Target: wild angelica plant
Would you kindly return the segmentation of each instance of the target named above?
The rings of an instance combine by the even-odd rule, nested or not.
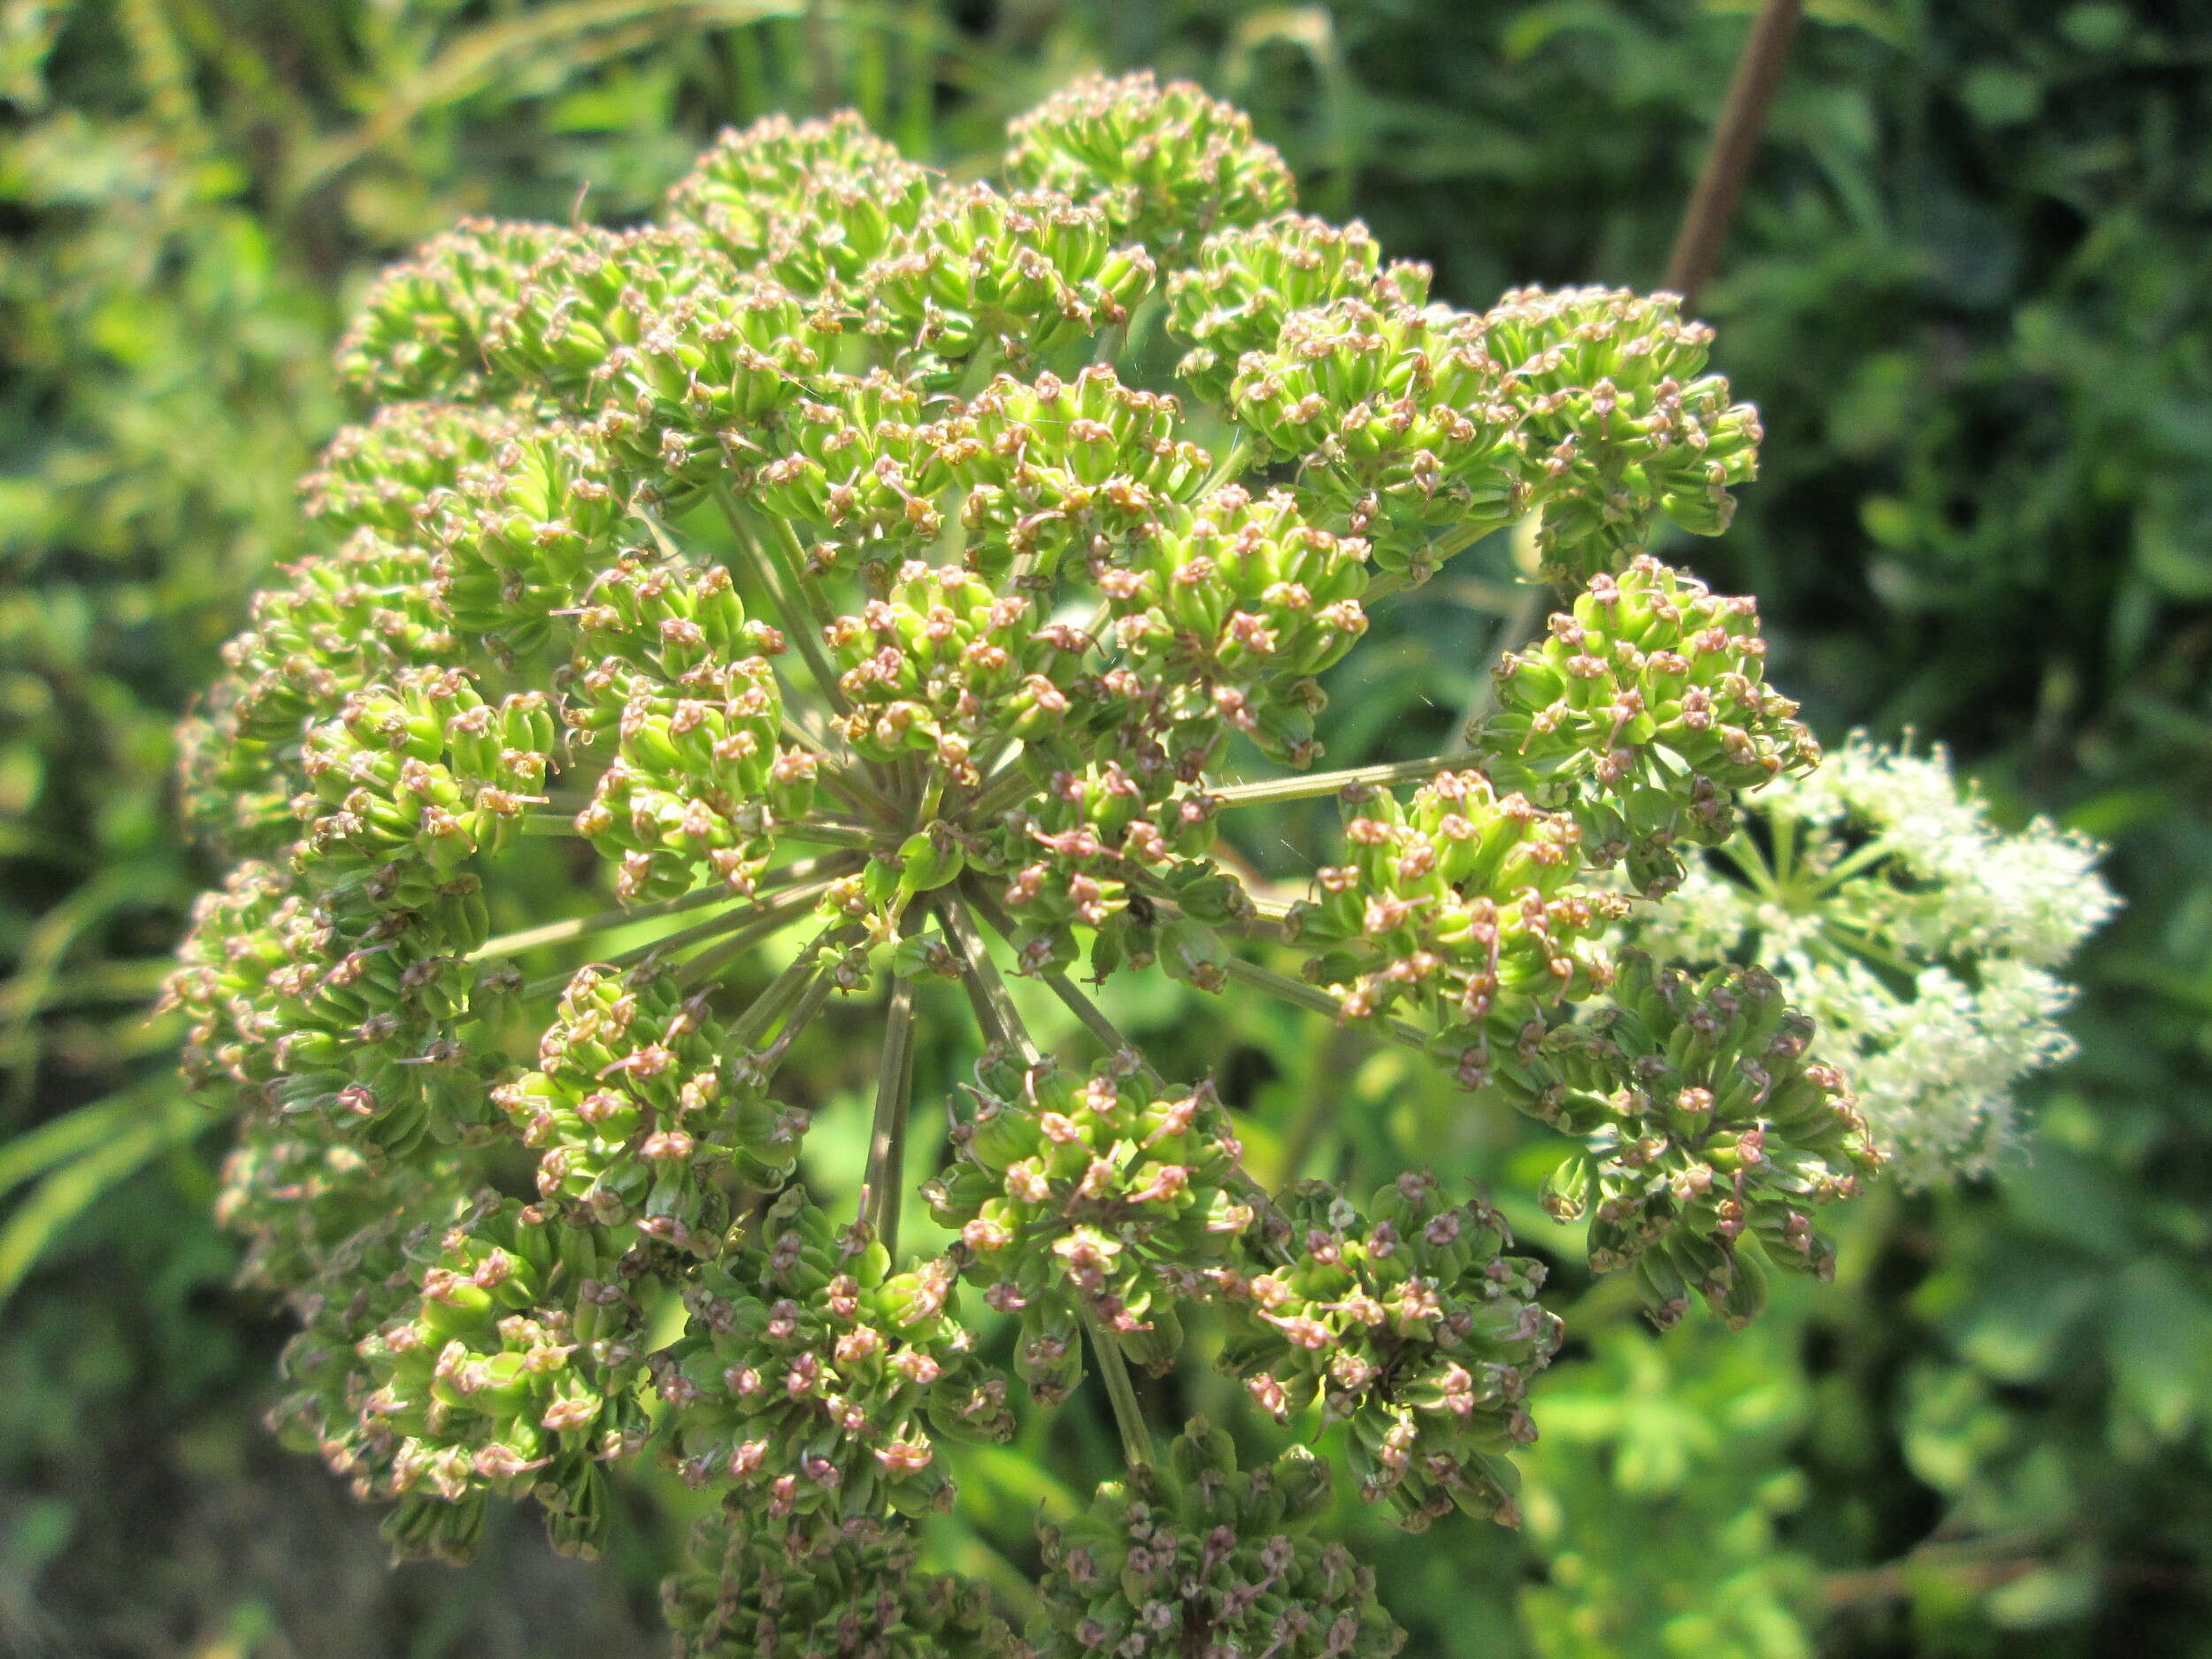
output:
[[[1073,980],[1156,969],[1210,993],[1277,996],[1427,1057],[1485,1110],[1521,1109],[1578,1142],[1546,1195],[1667,1324],[1700,1294],[1737,1322],[1757,1311],[1766,1269],[1825,1273],[1815,1210],[1855,1191],[1878,1157],[1847,1088],[1770,972],[1720,950],[1699,975],[1618,949],[1686,875],[1685,852],[1730,842],[1744,795],[1809,772],[1817,749],[1763,674],[1757,616],[1646,551],[1660,525],[1718,534],[1761,435],[1668,296],[1519,290],[1481,315],[1430,302],[1424,268],[1385,263],[1363,229],[1299,217],[1282,162],[1226,105],[1146,77],[1080,82],[1014,125],[1004,188],[949,182],[903,159],[850,117],[726,134],[644,229],[467,223],[381,280],[341,357],[372,417],[335,438],[306,495],[330,541],[262,596],[188,746],[192,819],[236,864],[201,906],[170,995],[192,1013],[191,1075],[242,1122],[222,1202],[260,1281],[298,1311],[280,1425],[380,1501],[402,1553],[465,1555],[492,1495],[533,1496],[562,1548],[589,1552],[606,1525],[606,1467],[650,1451],[722,1498],[665,1598],[682,1653],[1313,1655],[1395,1652],[1370,1574],[1310,1531],[1330,1464],[1302,1452],[1240,1472],[1222,1430],[1196,1423],[1160,1455],[1128,1367],[1168,1368],[1202,1319],[1264,1417],[1300,1425],[1409,1527],[1455,1509],[1512,1519],[1510,1448],[1534,1434],[1525,1394],[1562,1334],[1496,1212],[1415,1170],[1367,1194],[1308,1181],[1270,1194],[1241,1167],[1236,1106],[1204,1079],[1163,1078]],[[1532,525],[1547,580],[1571,588],[1539,642],[1501,663],[1494,711],[1433,762],[1234,783],[1244,754],[1310,769],[1324,673],[1359,641],[1371,605],[1517,522]],[[1041,1616],[1023,1648],[973,1590],[913,1573],[908,1520],[955,1502],[943,1443],[1010,1432],[1000,1338],[1037,1403],[1101,1379],[1129,1464],[1087,1515],[1044,1534]],[[859,1214],[830,1215],[795,1175],[809,1119],[775,1085],[797,1038],[833,999],[882,1009],[873,1127]],[[1342,850],[1287,900],[1221,854],[1225,813],[1328,794],[1343,804]],[[940,977],[964,987],[984,1041],[973,1087],[951,1102],[913,1099],[918,990]],[[1101,1051],[1079,1064],[1041,1053],[1002,980],[1001,960],[1063,1000]],[[901,1250],[909,1166],[919,1157],[945,1251]]]

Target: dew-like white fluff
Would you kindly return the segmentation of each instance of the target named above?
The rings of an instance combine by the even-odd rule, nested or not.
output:
[[[2016,1089],[2029,1074],[2070,1057],[2075,1046],[2057,1023],[2075,991],[2055,971],[2116,908],[2119,900],[2095,869],[2103,849],[2040,818],[2016,833],[1997,828],[1971,784],[1958,781],[1941,747],[1916,755],[1855,735],[1808,777],[1780,780],[1745,802],[1746,815],[1760,819],[1764,852],[1739,841],[1692,869],[1679,890],[1638,923],[1637,943],[1662,956],[1700,964],[1754,957],[1781,979],[1792,1001],[1820,1022],[1819,1048],[1846,1070],[1893,1172],[1908,1185],[1923,1187],[1986,1170],[2021,1138]],[[1773,858],[1787,861],[1776,883]]]

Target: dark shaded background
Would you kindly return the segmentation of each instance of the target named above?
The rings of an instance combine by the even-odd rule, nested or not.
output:
[[[615,219],[642,213],[718,127],[773,109],[856,103],[885,131],[957,172],[986,169],[1004,119],[1082,67],[1156,65],[1245,103],[1299,168],[1310,209],[1365,217],[1392,252],[1433,260],[1440,295],[1478,308],[1519,281],[1654,284],[1747,21],[1745,6],[1671,0],[1349,0],[1331,6],[1146,0],[802,4],[748,0],[14,0],[0,8],[0,1654],[343,1657],[641,1654],[682,1502],[648,1479],[614,1560],[589,1569],[547,1556],[526,1519],[500,1532],[474,1570],[385,1571],[373,1518],[257,1428],[282,1328],[228,1284],[235,1254],[206,1215],[223,1133],[175,1098],[172,1025],[144,1014],[201,870],[172,830],[169,733],[263,570],[301,543],[290,482],[337,421],[328,345],[373,267],[467,211]],[[2091,951],[2076,1062],[2042,1091],[2035,1154],[2001,1180],[1931,1198],[1886,1191],[1855,1208],[1839,1286],[1788,1298],[1744,1338],[1691,1325],[1658,1342],[1564,1261],[1578,1343],[1539,1395],[1525,1532],[1362,1532],[1418,1655],[2177,1655],[2212,1651],[2212,19],[2200,5],[1824,0],[1809,20],[1706,313],[1720,326],[1719,363],[1767,415],[1767,465],[1729,537],[1688,555],[1717,584],[1762,595],[1784,683],[1832,740],[1855,725],[1946,741],[2012,822],[2047,811],[2108,839],[2129,910]],[[1116,1009],[1180,1064],[1223,1072],[1265,1159],[1317,1122],[1309,1168],[1442,1164],[1523,1191],[1548,1154],[1512,1125],[1466,1125],[1437,1087],[1300,1023],[1162,987]],[[1333,754],[1387,757],[1435,744],[1477,681],[1489,625],[1479,565],[1383,623],[1336,686]],[[1010,1580],[1035,1503],[1064,1502],[1076,1462],[1031,1425],[1023,1454],[976,1456],[966,1478],[977,1519],[933,1538],[942,1562]]]

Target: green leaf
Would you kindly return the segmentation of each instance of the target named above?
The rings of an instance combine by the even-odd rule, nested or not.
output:
[[[2165,1258],[2147,1257],[2130,1264],[2121,1276],[2107,1330],[2107,1356],[2115,1377],[2120,1404],[2136,1415],[2156,1439],[2170,1442],[2180,1439],[2212,1404],[2212,1301]]]
[[[11,1212],[0,1228],[0,1307],[4,1305],[64,1231],[85,1211],[161,1153],[214,1126],[216,1122],[190,1101],[174,1094],[145,1098],[130,1094],[80,1109],[62,1123],[88,1114],[98,1114],[95,1125],[112,1132],[93,1139],[73,1156],[65,1156]],[[119,1105],[134,1109],[124,1114],[114,1110]]]

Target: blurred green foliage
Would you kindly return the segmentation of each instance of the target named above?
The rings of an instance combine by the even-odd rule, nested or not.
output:
[[[1364,215],[1391,253],[1432,259],[1442,295],[1478,306],[1516,281],[1654,283],[1747,19],[1724,0],[1345,0],[1331,6],[1208,0],[7,0],[0,27],[0,1652],[45,1655],[486,1655],[641,1653],[680,1499],[648,1488],[617,1560],[583,1570],[509,1527],[470,1572],[384,1571],[371,1517],[258,1431],[280,1328],[228,1286],[234,1252],[206,1216],[221,1133],[180,1103],[167,1065],[174,1029],[144,1010],[200,872],[171,827],[168,736],[261,573],[298,541],[290,482],[337,419],[327,347],[373,268],[467,211],[619,220],[641,211],[716,127],[774,109],[844,104],[954,171],[995,146],[1000,124],[1079,67],[1156,65],[1247,104],[1325,213]],[[1540,1391],[1522,1532],[1449,1526],[1414,1540],[1368,1525],[1364,1543],[1421,1657],[2212,1655],[2212,17],[2185,3],[1816,0],[1706,313],[1721,327],[1720,364],[1768,414],[1767,474],[1701,570],[1763,595],[1785,684],[1833,739],[1855,724],[1947,741],[2011,819],[2047,810],[2108,839],[2130,910],[2092,951],[2077,1061],[2045,1094],[2033,1157],[1977,1189],[1857,1205],[1839,1286],[1787,1294],[1749,1336],[1648,1335],[1609,1285],[1567,1308],[1577,1341]],[[1205,1005],[1164,982],[1116,1003],[1125,1027],[1222,1074],[1273,1168],[1426,1163],[1526,1193],[1555,1149],[1456,1113],[1446,1092],[1308,1022]],[[1381,623],[1331,711],[1339,760],[1432,749],[1477,687],[1497,589],[1457,574]],[[978,1525],[933,1536],[943,1562],[997,1578],[1038,1506],[1065,1507],[1074,1461],[1035,1438],[968,1460]],[[1584,1286],[1564,1238],[1524,1205],[1522,1232]],[[826,1056],[810,1081],[834,1111],[862,1086]],[[1222,1386],[1194,1364],[1170,1386],[1197,1407]]]

